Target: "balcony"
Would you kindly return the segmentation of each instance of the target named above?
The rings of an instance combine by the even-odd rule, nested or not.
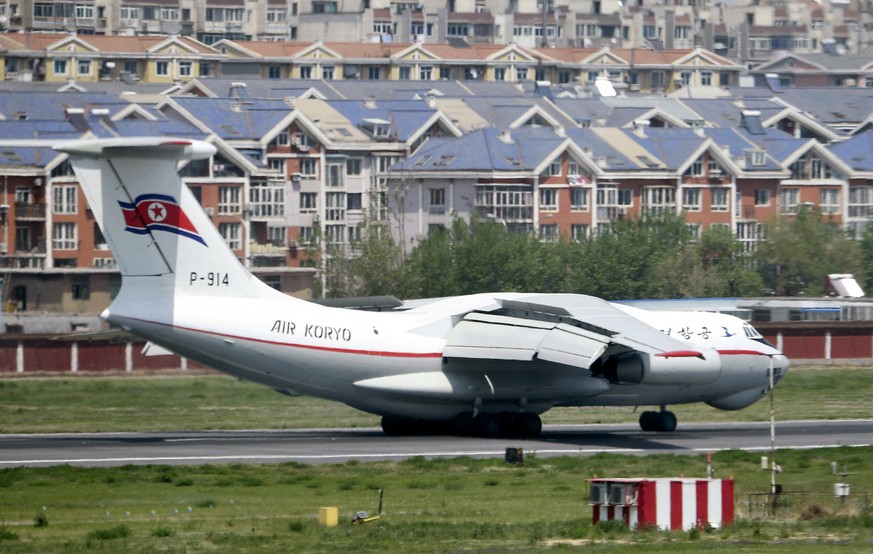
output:
[[[33,221],[45,220],[46,216],[46,205],[42,204],[15,204],[15,219],[18,221],[24,221],[28,220]]]
[[[270,243],[263,243],[251,242],[249,246],[250,248],[250,256],[271,257],[284,257],[287,251],[288,247],[283,245]]]

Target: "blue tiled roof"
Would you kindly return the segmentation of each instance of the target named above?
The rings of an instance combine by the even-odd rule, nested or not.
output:
[[[632,131],[626,131],[627,137],[639,144],[663,163],[671,170],[676,170],[682,165],[687,163],[695,152],[706,139],[696,134],[694,130],[683,128],[647,128],[643,136],[638,135]]]
[[[829,146],[828,148],[841,159],[855,170],[864,171],[873,171],[873,131],[869,131],[856,135],[846,141]]]
[[[226,140],[258,140],[264,136],[292,111],[291,107],[282,100],[265,99],[255,99],[242,102],[233,98],[224,98],[180,97],[175,99],[179,106],[210,128],[217,135]]]
[[[56,92],[43,92],[33,91],[27,92],[6,90],[0,92],[0,114],[7,118],[14,118],[18,114],[29,119],[38,119],[61,120],[66,118],[65,109],[70,108],[107,108],[112,115],[122,108],[129,106],[129,103],[115,96],[104,93]]]
[[[425,102],[420,100],[382,100],[376,101],[369,108],[367,103],[355,100],[328,101],[329,105],[355,125],[361,127],[365,119],[379,119],[391,122],[392,138],[401,141],[405,141],[419,131],[429,118],[437,111],[427,106]]]
[[[477,172],[500,171],[530,171],[545,161],[547,156],[564,140],[547,128],[527,128],[515,129],[509,134],[510,140],[501,139],[501,131],[493,127],[475,131],[457,139],[432,139],[408,159],[395,165],[391,170],[410,171],[470,171]]]

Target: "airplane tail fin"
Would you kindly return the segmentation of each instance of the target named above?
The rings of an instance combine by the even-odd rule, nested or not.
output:
[[[160,296],[231,296],[254,297],[269,288],[249,273],[239,262],[192,193],[182,182],[177,172],[179,160],[208,158],[216,151],[213,145],[200,141],[157,137],[85,140],[66,142],[55,147],[58,151],[66,152],[88,200],[89,206],[114,255],[123,277],[121,296],[140,290],[140,302],[161,291]]]

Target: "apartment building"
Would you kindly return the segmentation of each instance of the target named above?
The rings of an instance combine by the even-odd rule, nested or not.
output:
[[[0,16],[7,31],[70,32],[93,35],[173,34],[187,36],[209,45],[222,40],[315,41],[405,43],[518,44],[525,47],[594,48],[707,49],[747,66],[764,61],[779,51],[806,53],[822,51],[824,45],[857,54],[868,53],[873,29],[873,8],[863,0],[805,3],[770,0],[728,3],[703,0],[668,2],[641,0],[629,3],[616,0],[567,0],[561,3],[530,0],[345,0],[72,0],[68,1],[4,0],[0,5]]]

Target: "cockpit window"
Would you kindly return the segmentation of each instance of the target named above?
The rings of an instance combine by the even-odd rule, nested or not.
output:
[[[750,324],[744,324],[743,326],[744,332],[747,338],[754,339],[758,339],[763,336]]]
[[[754,339],[755,341],[768,346],[775,349],[776,348],[772,343],[762,336]]]

